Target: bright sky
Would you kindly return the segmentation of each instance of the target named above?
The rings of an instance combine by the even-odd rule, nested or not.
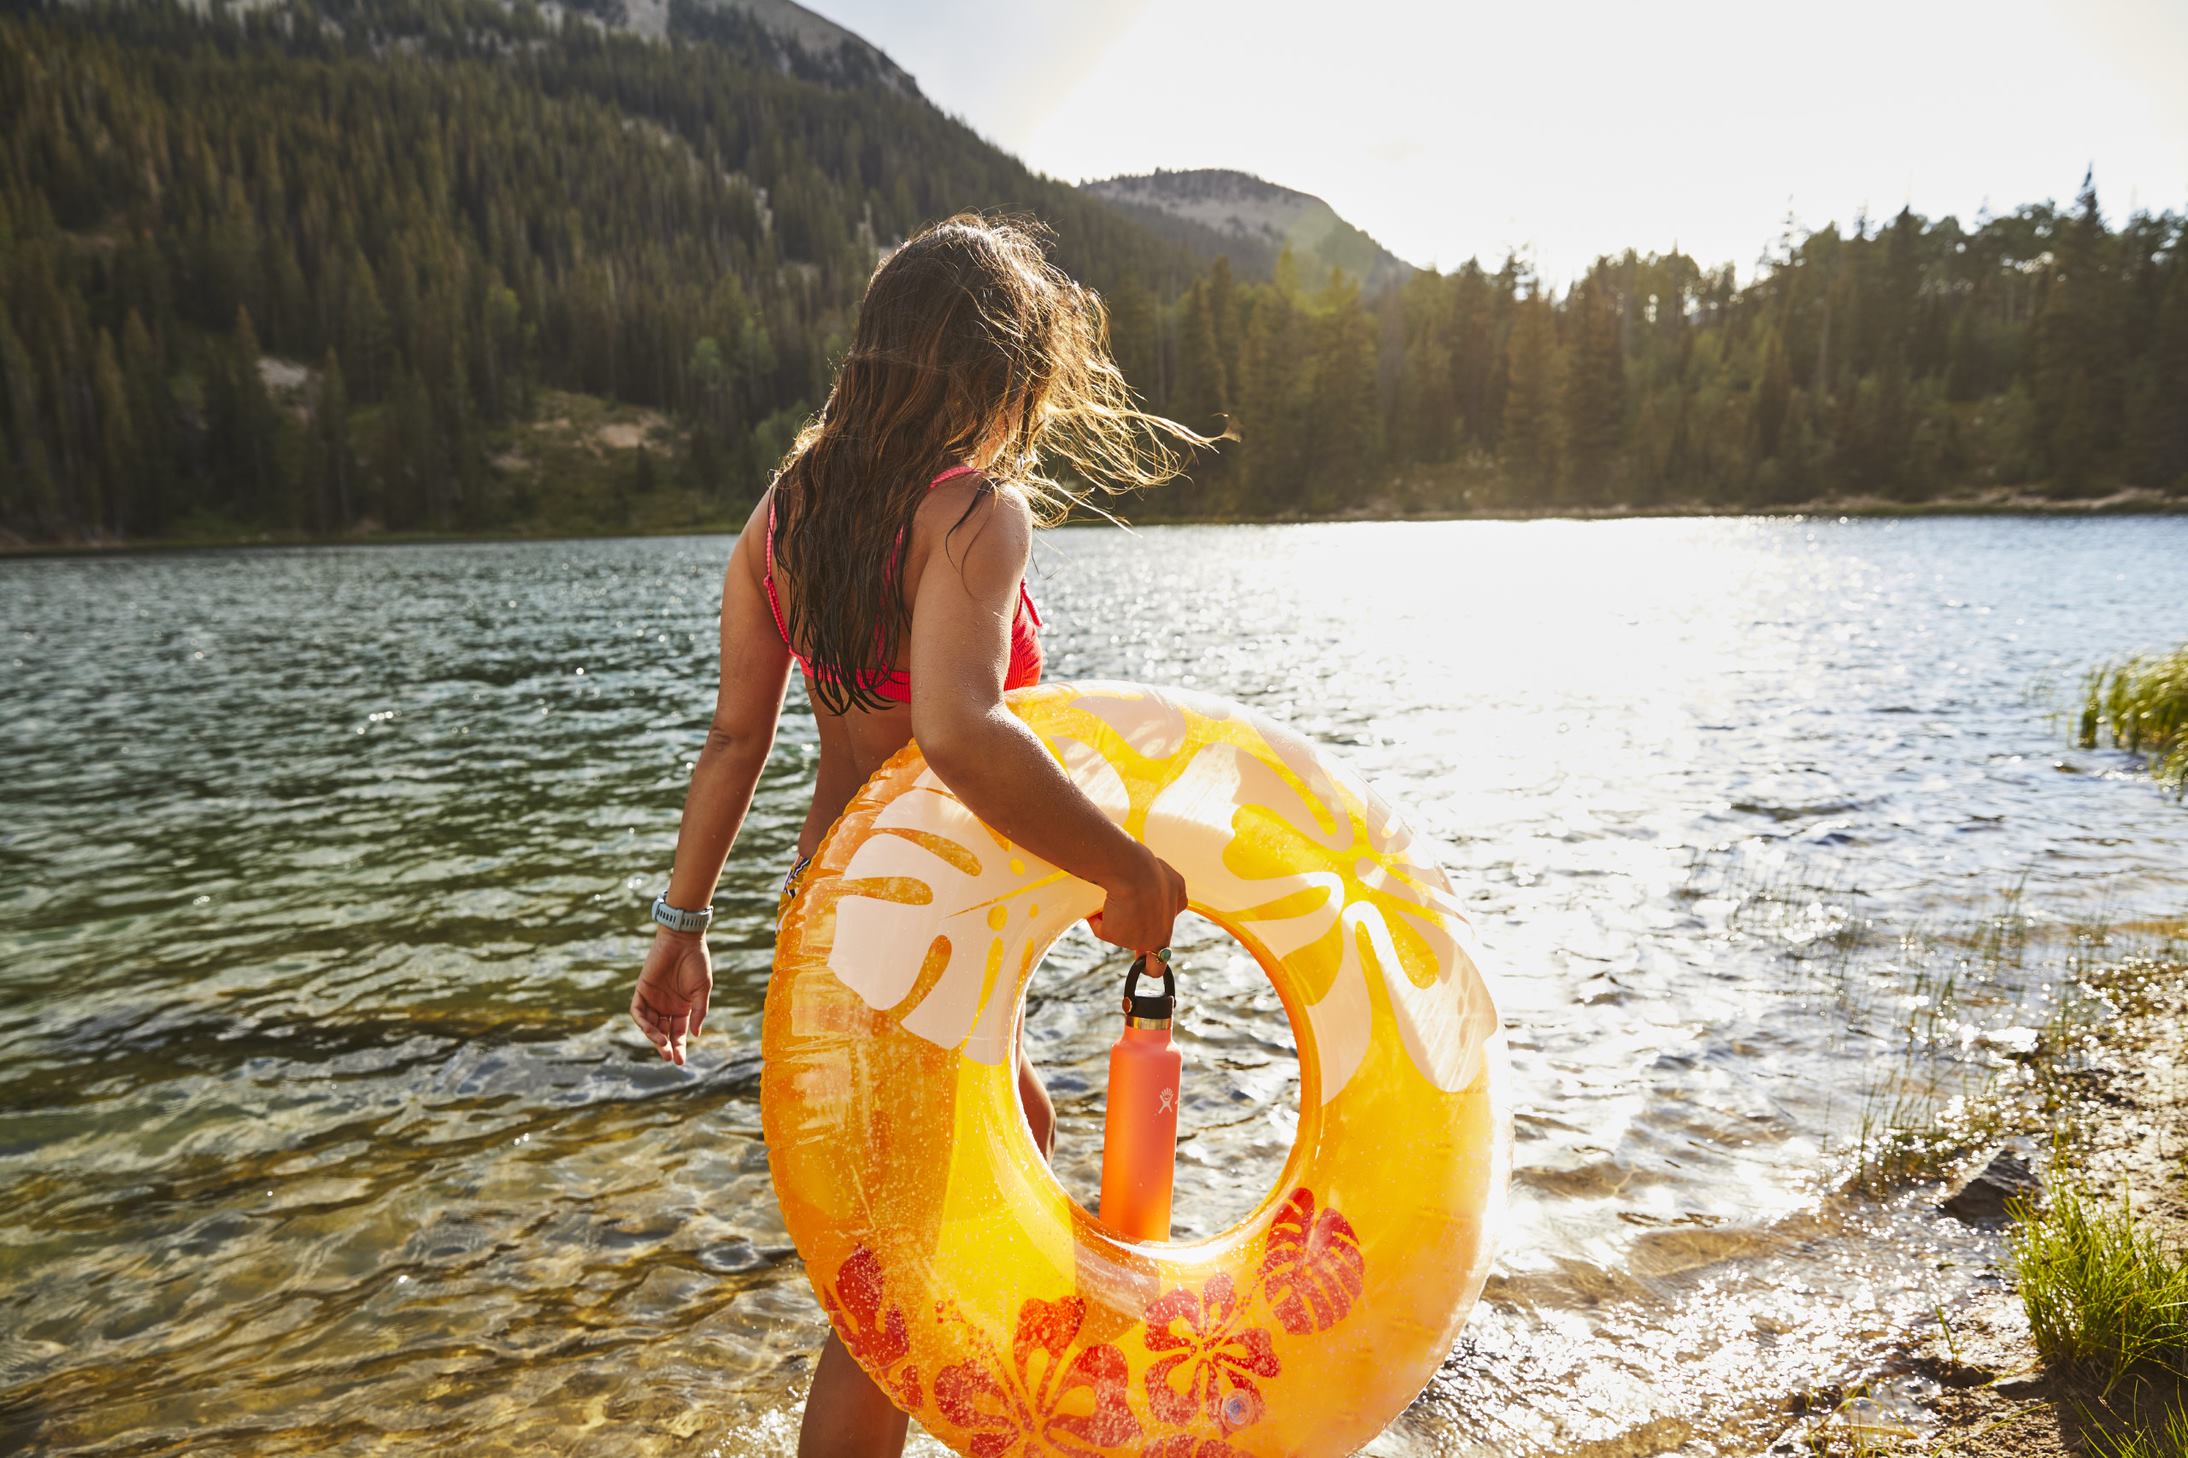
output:
[[[1905,202],[1931,217],[2071,197],[2091,161],[2107,216],[2188,207],[2188,0],[1839,0],[1830,6],[1764,6],[1743,0],[1468,5],[1387,0],[1035,0],[805,0],[887,51],[937,104],[1039,170],[1068,181],[1173,167],[1231,166],[1319,196],[1406,260],[1441,268],[1527,246],[1551,279],[1569,279],[1601,252],[1681,248],[1707,264],[1733,260],[1744,279],[1791,211],[1804,227],[1893,214]]]

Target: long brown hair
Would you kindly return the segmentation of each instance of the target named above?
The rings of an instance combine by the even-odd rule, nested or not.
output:
[[[1190,461],[1178,446],[1208,446],[1218,439],[1141,409],[1110,353],[1107,312],[1101,299],[1050,262],[1044,247],[1050,230],[1030,218],[962,212],[921,229],[879,263],[863,299],[853,339],[823,409],[803,426],[772,480],[778,529],[773,550],[793,576],[785,624],[812,667],[814,695],[832,712],[883,706],[866,674],[900,662],[910,622],[901,567],[912,521],[934,476],[1000,436],[1002,443],[980,488],[1019,487],[1042,526],[1058,523],[1099,489],[1113,493],[1160,484],[1181,474]]]

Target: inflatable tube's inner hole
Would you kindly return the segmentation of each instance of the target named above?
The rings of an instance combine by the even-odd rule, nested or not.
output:
[[[1296,1142],[1301,1108],[1297,1034],[1273,985],[1247,949],[1215,923],[1191,912],[1177,923],[1174,942],[1179,984],[1173,1038],[1183,1055],[1172,1239],[1181,1242],[1213,1236],[1243,1220],[1273,1191]],[[1058,941],[1035,971],[1028,990],[1023,1023],[1024,1050],[1045,1083],[1057,1114],[1052,1172],[1067,1194],[1089,1213],[1098,1210],[1109,1051],[1124,1026],[1119,1001],[1129,957],[1077,926]]]

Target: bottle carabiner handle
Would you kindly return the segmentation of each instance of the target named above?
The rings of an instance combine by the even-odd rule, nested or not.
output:
[[[1173,1014],[1176,1002],[1176,987],[1170,948],[1164,947],[1151,954],[1145,953],[1137,954],[1129,967],[1122,1000],[1123,1010],[1128,1014],[1143,1017],[1167,1019]],[[1161,962],[1162,991],[1159,995],[1138,993],[1136,985],[1142,976],[1154,977],[1147,965],[1150,955]]]

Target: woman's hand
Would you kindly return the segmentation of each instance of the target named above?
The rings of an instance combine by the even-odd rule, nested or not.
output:
[[[1088,918],[1090,928],[1102,939],[1130,952],[1151,952],[1171,945],[1175,919],[1187,909],[1187,894],[1182,876],[1169,864],[1135,842],[1139,855],[1127,862],[1126,874],[1103,886],[1106,896],[1104,907]]]
[[[699,1033],[708,1008],[713,980],[710,955],[702,933],[679,933],[658,927],[634,993],[629,1012],[663,1058],[681,1067],[686,1062],[687,1041]]]

